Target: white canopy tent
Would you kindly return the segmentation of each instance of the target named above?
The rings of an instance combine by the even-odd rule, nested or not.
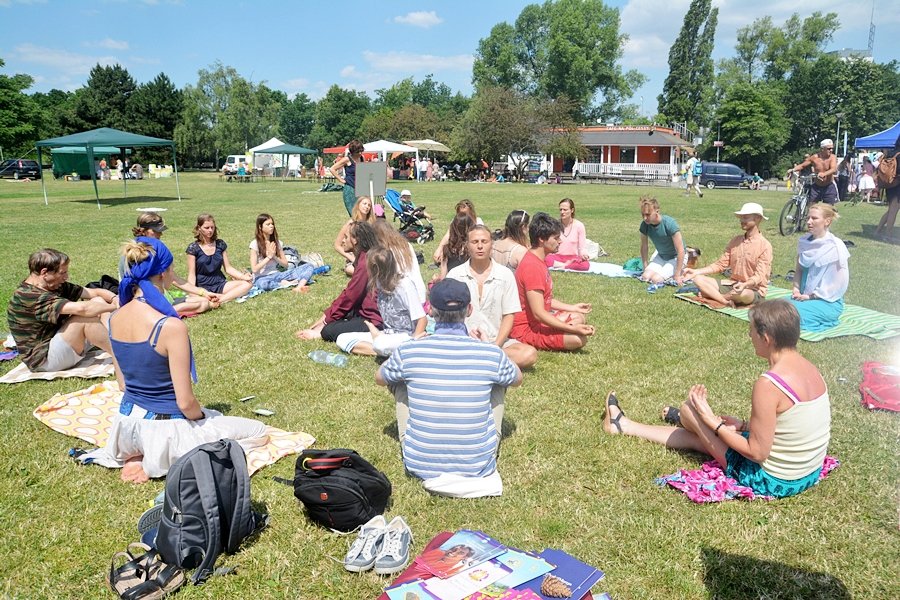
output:
[[[284,166],[282,154],[269,154],[262,152],[266,149],[284,145],[284,142],[280,141],[276,136],[269,140],[255,147],[251,148],[247,151],[247,155],[251,156],[254,168],[264,169]]]

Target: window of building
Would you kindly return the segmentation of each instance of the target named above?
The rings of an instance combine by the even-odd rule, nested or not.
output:
[[[622,146],[619,150],[619,163],[634,163],[636,155],[636,147],[632,146]]]

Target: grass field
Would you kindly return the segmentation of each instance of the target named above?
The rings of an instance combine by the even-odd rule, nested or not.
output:
[[[276,411],[269,424],[314,435],[320,448],[353,447],[387,474],[395,488],[388,516],[404,515],[413,530],[415,553],[437,532],[465,527],[479,529],[512,546],[527,549],[560,548],[607,572],[597,589],[621,598],[900,598],[898,510],[900,475],[900,422],[895,414],[869,412],[859,406],[859,365],[864,361],[900,362],[900,343],[855,337],[801,344],[800,350],[819,366],[830,388],[833,419],[831,451],[843,465],[822,484],[792,499],[697,506],[673,491],[656,488],[654,477],[701,464],[702,456],[668,450],[638,439],[607,436],[600,431],[603,397],[614,388],[630,417],[656,423],[661,405],[680,402],[691,383],[706,383],[714,410],[747,417],[751,385],[766,365],[754,355],[744,322],[673,299],[671,287],[649,295],[638,282],[570,274],[553,275],[557,298],[594,303],[589,320],[598,330],[584,351],[569,355],[544,353],[521,387],[508,393],[500,470],[506,486],[502,498],[456,501],[431,496],[404,474],[397,445],[392,398],[373,383],[374,361],[355,357],[343,371],[311,363],[305,354],[326,344],[295,341],[292,333],[315,319],[346,283],[339,272],[320,279],[308,294],[271,293],[188,320],[199,372],[198,399],[231,415],[250,416],[258,406]],[[219,182],[214,174],[186,174],[181,178],[182,202],[176,201],[174,180],[134,181],[123,201],[120,182],[101,182],[102,210],[97,209],[90,184],[48,181],[50,204],[45,208],[39,184],[0,181],[0,305],[5,306],[15,285],[27,275],[27,254],[46,245],[70,254],[72,281],[82,283],[116,272],[118,246],[129,237],[139,207],[164,207],[168,229],[163,238],[176,256],[176,272],[185,273],[184,253],[198,212],[213,212],[234,264],[246,267],[256,214],[273,213],[283,242],[318,252],[339,265],[331,242],[346,217],[338,193],[316,194],[314,184],[271,182],[244,184]],[[81,442],[49,430],[31,416],[32,409],[56,393],[78,390],[88,382],[72,379],[0,387],[0,598],[102,598],[110,556],[137,538],[134,523],[163,484],[123,485],[116,471],[74,465],[65,452]],[[772,218],[763,227],[775,250],[774,274],[793,268],[797,238],[780,237],[776,220],[787,193],[715,190],[688,200],[677,189],[594,185],[547,186],[409,183],[415,199],[438,217],[436,228],[443,233],[458,199],[471,198],[487,225],[498,228],[511,209],[556,213],[557,201],[570,195],[589,234],[620,264],[639,253],[637,197],[651,192],[680,224],[688,243],[702,248],[704,262],[712,261],[739,228],[731,213],[747,200],[762,202]],[[236,574],[180,591],[178,598],[374,599],[389,579],[347,573],[338,562],[350,541],[309,524],[287,486],[273,482],[271,476],[292,477],[294,461],[289,457],[253,477],[253,499],[272,514],[272,526],[256,542],[218,564],[238,567]],[[861,205],[844,207],[832,231],[853,242],[849,302],[900,315],[900,247],[873,240],[870,232],[885,208]],[[254,402],[236,403],[237,398],[253,394]]]

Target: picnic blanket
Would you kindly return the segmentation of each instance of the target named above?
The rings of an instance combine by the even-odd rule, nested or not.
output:
[[[81,439],[98,447],[103,446],[106,442],[122,396],[116,381],[110,381],[97,384],[85,389],[66,394],[57,394],[36,408],[33,413],[34,417],[55,431]],[[300,453],[315,442],[315,438],[305,432],[289,432],[273,427],[268,427],[269,442],[264,446],[252,449],[247,454],[248,469],[251,474],[287,455]]]
[[[114,367],[112,357],[107,353],[98,349],[93,349],[87,353],[83,359],[72,368],[60,371],[36,372],[31,371],[24,363],[19,364],[0,378],[0,383],[13,384],[35,379],[48,380],[73,377],[88,378],[100,378],[114,375]]]
[[[573,273],[600,275],[613,278],[631,277],[642,274],[636,271],[626,270],[620,265],[612,263],[589,262],[589,270],[582,271],[558,268],[551,268],[551,270]]]
[[[699,469],[689,470],[683,469],[673,474],[656,478],[655,483],[661,487],[669,486],[680,491],[695,503],[712,503],[741,498],[750,500],[757,499],[773,500],[774,497],[756,494],[751,488],[739,485],[735,479],[726,476],[717,461],[712,460],[704,463]],[[826,456],[819,477],[819,482],[831,472],[841,464],[834,457]]]
[[[900,335],[900,316],[883,313],[856,305],[845,303],[844,311],[839,320],[839,324],[831,329],[817,332],[801,331],[800,338],[807,341],[816,342],[832,338],[854,335],[863,335],[878,340],[882,340]],[[714,308],[706,304],[693,293],[676,293],[675,297],[749,322],[748,308]],[[766,299],[791,298],[791,292],[785,289],[769,286]]]

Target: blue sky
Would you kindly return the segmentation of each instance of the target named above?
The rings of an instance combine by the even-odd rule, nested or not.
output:
[[[0,56],[6,63],[3,74],[28,73],[36,79],[33,91],[81,88],[94,64],[123,64],[138,82],[145,82],[164,71],[179,87],[197,82],[197,71],[218,60],[236,69],[242,76],[292,94],[302,92],[319,99],[332,83],[371,93],[412,75],[417,81],[428,74],[465,94],[471,93],[471,63],[479,40],[499,21],[513,22],[527,2],[516,0],[428,2],[331,1],[272,2],[170,0],[93,0],[86,2],[26,0],[0,0]],[[667,70],[668,49],[678,33],[690,0],[611,0],[606,3],[621,11],[621,31],[629,36],[621,65],[643,71],[650,79],[632,100],[652,116]],[[799,9],[796,0],[713,0],[720,10],[714,58],[732,56],[737,29],[768,13],[779,25],[795,10],[805,17],[812,9]],[[872,0],[819,0],[805,4],[823,12],[837,12],[842,25],[828,49],[867,47]],[[878,63],[900,58],[900,0],[879,0],[874,55]]]

